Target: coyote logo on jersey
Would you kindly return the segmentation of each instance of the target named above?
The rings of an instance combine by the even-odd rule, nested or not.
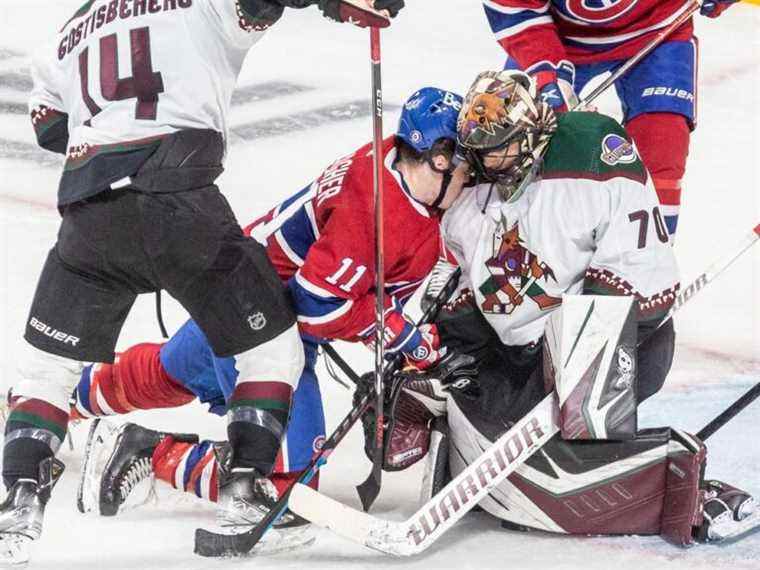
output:
[[[517,221],[510,229],[503,215],[493,237],[493,255],[485,264],[491,276],[478,288],[485,298],[481,308],[484,313],[504,314],[509,315],[521,304],[526,296],[534,301],[542,311],[552,308],[561,303],[561,298],[548,295],[540,285],[538,280],[546,281],[550,278],[556,281],[555,275],[550,267],[522,245]]]

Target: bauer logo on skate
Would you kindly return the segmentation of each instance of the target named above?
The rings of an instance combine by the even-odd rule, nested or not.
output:
[[[622,137],[616,134],[609,134],[603,138],[601,160],[606,164],[613,166],[619,164],[631,164],[638,160],[638,156],[633,145]]]
[[[409,534],[416,545],[421,544],[428,536],[432,535],[441,523],[447,520],[471,501],[482,490],[488,489],[490,483],[502,472],[515,462],[522,463],[532,448],[544,435],[540,421],[535,417],[530,417],[520,429],[501,446],[481,457],[474,472],[474,476],[469,476],[442,496],[440,500],[427,511],[419,516]]]
[[[620,17],[630,11],[638,2],[638,0],[566,0],[566,7],[570,15],[584,22],[595,24],[612,21]]]

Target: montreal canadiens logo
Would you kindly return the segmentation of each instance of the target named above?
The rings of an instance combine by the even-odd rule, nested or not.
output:
[[[637,4],[639,0],[566,0],[566,6],[570,15],[584,22],[595,24],[608,22],[617,19],[629,11]]]
[[[613,166],[619,164],[632,164],[639,158],[633,145],[624,138],[616,134],[609,134],[602,140],[602,147],[601,160],[606,164]]]

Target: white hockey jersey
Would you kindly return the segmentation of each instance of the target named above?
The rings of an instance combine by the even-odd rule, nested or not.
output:
[[[473,291],[476,303],[505,345],[522,345],[537,341],[542,336],[548,314],[560,304],[563,294],[593,293],[637,296],[639,320],[660,319],[672,304],[679,286],[676,262],[653,187],[630,139],[620,125],[608,117],[591,113],[568,113],[559,117],[559,127],[546,154],[541,177],[529,185],[522,194],[504,203],[493,191],[487,204],[490,186],[485,184],[464,191],[456,203],[446,212],[442,222],[445,243],[462,267],[464,285]]]
[[[84,4],[59,32],[53,44],[42,50],[32,67],[34,86],[30,101],[30,111],[38,133],[63,113],[68,115],[68,158],[81,160],[99,148],[140,142],[183,129],[213,129],[226,135],[231,96],[246,53],[265,32],[251,29],[236,0],[90,0]]]

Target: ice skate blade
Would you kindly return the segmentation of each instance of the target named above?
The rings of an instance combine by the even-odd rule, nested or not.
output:
[[[33,539],[23,535],[14,533],[4,533],[0,535],[0,567],[12,567],[16,568],[25,566],[29,561],[29,546]]]
[[[707,542],[708,546],[714,546],[721,547],[728,546],[741,540],[745,539],[754,534],[760,532],[760,508],[753,513],[738,523],[734,530],[731,534],[720,540]]]
[[[120,433],[119,426],[105,420],[95,419],[90,428],[84,454],[82,472],[77,494],[77,508],[80,513],[87,514],[91,513],[100,514],[99,497],[101,478],[105,465],[109,458],[107,451],[114,447],[113,443]]]

